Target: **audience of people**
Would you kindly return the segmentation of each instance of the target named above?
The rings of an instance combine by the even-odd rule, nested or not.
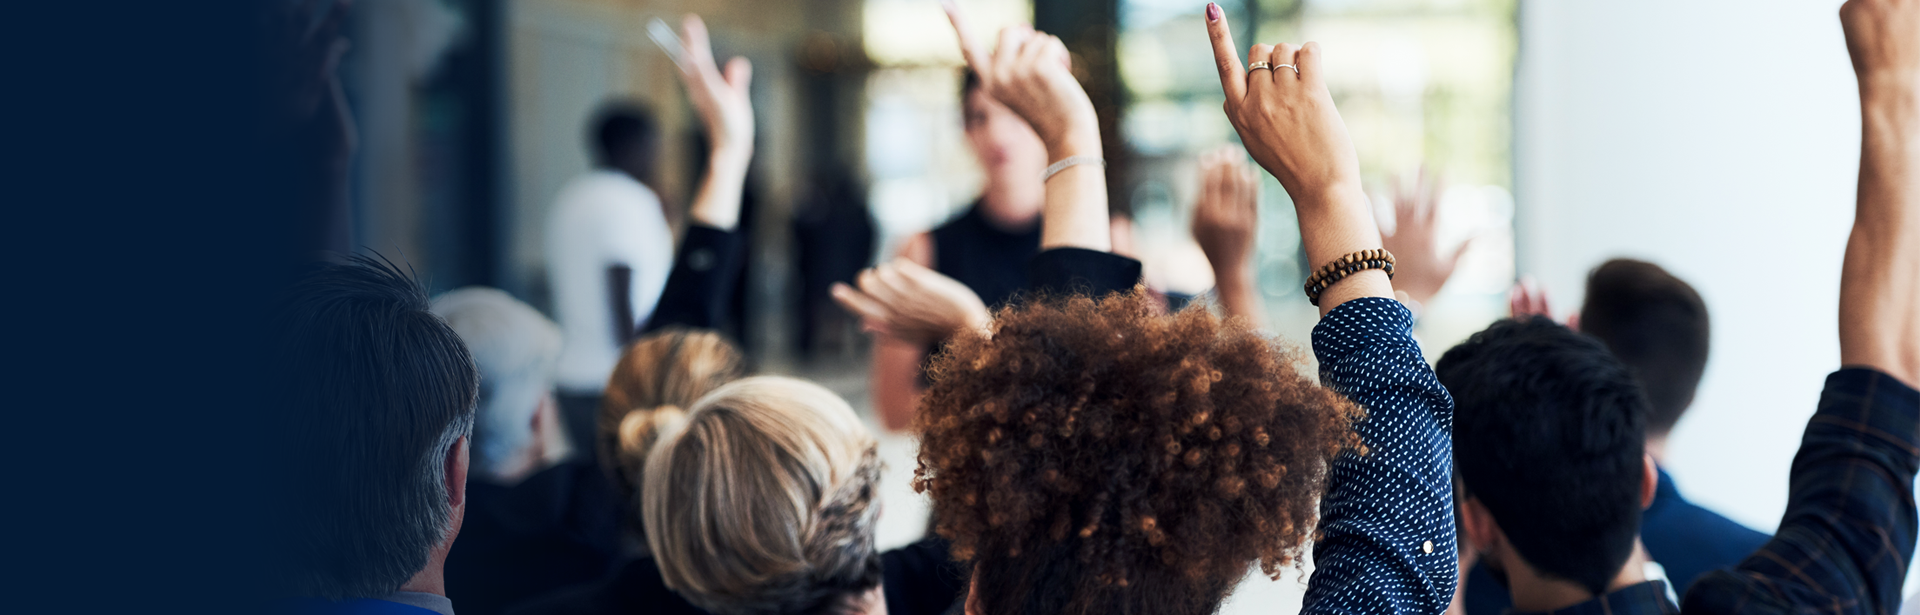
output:
[[[1463,566],[1479,566],[1464,588],[1502,588],[1517,613],[1895,613],[1920,524],[1913,484],[1920,465],[1920,113],[1920,0],[1848,0],[1840,14],[1860,86],[1863,126],[1859,197],[1839,294],[1841,368],[1830,376],[1792,468],[1790,502],[1771,538],[1685,503],[1658,462],[1703,373],[1708,341],[1705,305],[1687,285],[1651,264],[1614,260],[1593,272],[1579,330],[1523,313],[1489,326],[1429,367],[1413,334],[1414,310],[1439,292],[1459,255],[1433,246],[1434,182],[1396,199],[1397,228],[1384,237],[1361,186],[1358,157],[1331,95],[1319,45],[1253,44],[1243,64],[1224,10],[1207,4],[1205,22],[1229,118],[1247,155],[1288,192],[1312,272],[1304,291],[1321,316],[1308,342],[1318,373],[1306,373],[1306,350],[1260,331],[1262,307],[1251,261],[1259,213],[1257,176],[1236,150],[1203,156],[1193,231],[1215,272],[1217,304],[1171,312],[1141,284],[1141,262],[1116,252],[1097,115],[1059,38],[1016,24],[988,52],[957,5],[945,4],[967,62],[967,130],[992,179],[979,205],[959,221],[909,243],[903,259],[870,270],[834,295],[879,335],[873,386],[883,424],[908,424],[921,441],[914,483],[933,503],[932,535],[901,550],[875,546],[880,464],[874,435],[844,400],[814,382],[750,373],[745,356],[712,328],[738,273],[740,198],[754,139],[747,62],[715,63],[700,19],[685,19],[682,78],[713,146],[678,249],[645,180],[652,129],[611,120],[596,184],[618,185],[619,199],[569,188],[552,228],[587,253],[552,261],[560,326],[497,289],[463,288],[433,300],[396,264],[363,256],[318,265],[276,305],[274,334],[291,437],[284,611],[306,613],[615,613],[1026,615],[1065,613],[1212,614],[1253,566],[1270,576],[1312,560],[1303,611],[1438,614],[1460,604]],[[562,427],[591,394],[587,427]]]

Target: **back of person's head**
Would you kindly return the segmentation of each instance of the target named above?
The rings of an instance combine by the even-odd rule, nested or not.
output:
[[[467,287],[445,293],[432,301],[432,309],[459,335],[469,349],[481,375],[478,406],[472,445],[475,467],[483,474],[500,480],[526,461],[524,453],[533,445],[535,414],[552,392],[555,366],[561,350],[562,336],[558,326],[531,307],[501,290],[487,287]]]
[[[290,542],[297,562],[288,589],[299,595],[334,599],[383,596],[394,591],[427,566],[430,553],[447,538],[457,521],[450,503],[448,464],[458,442],[471,432],[479,377],[469,352],[456,333],[430,311],[427,297],[416,282],[389,263],[356,256],[346,263],[324,265],[295,284],[276,309],[277,387],[294,439],[286,451],[293,460]]]
[[[597,425],[596,455],[628,502],[639,493],[647,457],[662,433],[682,424],[693,403],[717,388],[744,376],[744,362],[739,350],[714,331],[675,328],[652,334],[629,344],[616,365],[605,390]]]
[[[1610,351],[1630,368],[1646,393],[1651,409],[1647,427],[1650,435],[1668,434],[1692,402],[1708,360],[1710,336],[1709,313],[1701,297],[1692,287],[1653,263],[1627,259],[1613,259],[1591,271],[1579,323],[1582,332],[1600,339]]]
[[[991,334],[958,336],[936,360],[917,421],[923,433],[916,487],[931,494],[938,533],[952,541],[954,556],[974,563],[976,590],[969,598],[982,615],[1045,615],[1099,613],[1205,614],[1213,612],[1255,561],[1270,575],[1296,562],[1314,526],[1331,459],[1361,446],[1351,426],[1363,411],[1300,372],[1301,354],[1237,321],[1222,321],[1200,306],[1165,316],[1143,291],[1096,300],[1078,297],[1059,302],[1037,301],[999,311]]]
[[[879,468],[874,439],[844,401],[819,385],[791,378],[763,376],[738,380],[719,388],[692,405],[682,427],[663,434],[647,463],[641,505],[651,549],[667,585],[694,604],[719,614],[794,614],[863,612],[880,580],[880,560],[872,540],[878,509],[874,500]]]
[[[592,140],[596,164],[605,167],[613,167],[631,171],[651,168],[659,142],[659,126],[654,114],[642,104],[629,101],[613,101],[603,106],[596,114],[592,124]]]
[[[1643,434],[1647,403],[1629,371],[1598,342],[1543,317],[1499,321],[1446,352],[1435,368],[1439,379],[1455,399],[1453,458],[1462,489],[1459,500],[1478,499],[1519,556],[1543,575],[1576,583],[1597,594],[1603,593],[1630,556],[1639,530],[1645,472]]]

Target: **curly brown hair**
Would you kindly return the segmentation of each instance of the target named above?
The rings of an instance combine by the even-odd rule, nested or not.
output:
[[[931,495],[938,533],[952,541],[954,557],[973,561],[979,590],[973,596],[982,613],[1211,613],[1255,560],[1270,577],[1297,560],[1312,531],[1330,460],[1346,451],[1365,452],[1351,425],[1364,416],[1361,408],[1302,374],[1300,351],[1252,330],[1243,320],[1221,320],[1202,306],[1162,315],[1144,292],[1093,299],[1080,296],[1001,309],[990,333],[956,337],[930,367],[931,387],[923,398],[917,425],[923,435],[915,487]]]

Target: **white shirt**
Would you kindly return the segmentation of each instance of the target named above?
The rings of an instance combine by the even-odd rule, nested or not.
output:
[[[615,324],[607,277],[607,268],[624,265],[632,270],[629,299],[637,325],[648,320],[662,292],[674,258],[673,237],[656,193],[623,172],[600,169],[574,178],[561,190],[549,215],[546,240],[547,262],[557,318],[564,335],[563,350],[556,368],[556,384],[564,393],[595,394],[602,392],[622,350]]]

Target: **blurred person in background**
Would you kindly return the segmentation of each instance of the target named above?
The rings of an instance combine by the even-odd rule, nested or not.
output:
[[[965,135],[986,176],[981,195],[961,216],[934,229],[906,239],[897,257],[951,278],[968,288],[990,310],[1010,302],[1027,284],[1027,263],[1040,249],[1040,216],[1045,197],[1042,175],[1048,164],[1046,149],[1030,124],[982,90],[979,76],[969,69],[964,75],[961,95]],[[900,339],[883,333],[874,337],[871,376],[872,399],[883,426],[893,430],[905,429],[912,419],[917,399],[923,387],[922,368],[931,349],[939,340]]]
[[[631,112],[611,112],[598,124],[596,138],[598,169],[571,182],[556,201],[548,226],[548,263],[559,321],[567,337],[558,373],[562,411],[575,446],[591,444],[602,391],[624,345],[648,329],[676,262],[672,230],[658,197],[641,182],[651,176],[659,133],[651,117]],[[705,175],[695,195],[693,209],[708,208],[705,216],[690,210],[697,223],[726,233],[738,226],[740,200],[753,150],[754,122],[747,96],[752,68],[745,58],[732,58],[723,69],[715,64],[704,23],[690,15],[683,24],[686,61],[680,75],[711,144]],[[733,259],[703,258],[687,265],[702,269],[739,266]]]
[[[469,287],[442,294],[431,306],[468,345],[481,374],[473,443],[473,468],[468,485],[467,514],[460,539],[448,555],[446,567],[447,590],[466,615],[497,614],[506,606],[552,590],[599,578],[617,554],[619,501],[592,463],[563,463],[570,450],[554,397],[554,371],[562,342],[559,328],[531,307],[495,288]]]
[[[1650,405],[1645,426],[1645,448],[1656,464],[1658,484],[1652,503],[1643,510],[1640,533],[1649,557],[1663,568],[1676,593],[1683,595],[1693,580],[1710,570],[1733,566],[1764,544],[1769,537],[1686,500],[1663,467],[1668,437],[1691,404],[1707,362],[1710,343],[1710,318],[1703,300],[1691,286],[1653,263],[1628,259],[1612,259],[1590,272],[1583,307],[1570,321],[1580,332],[1595,338],[1628,367],[1646,395]],[[1464,600],[1466,612],[1479,615],[1499,613],[1512,605],[1484,565],[1472,565]],[[1529,285],[1516,289],[1517,307],[1548,317],[1544,293]]]
[[[630,104],[615,102],[601,111],[592,128],[595,169],[569,181],[555,200],[547,224],[546,246],[548,271],[556,313],[567,338],[557,371],[561,405],[575,446],[591,442],[592,413],[621,347],[632,340],[659,300],[674,259],[674,235],[660,199],[644,182],[652,179],[659,139],[658,123],[650,112]]]
[[[287,524],[293,561],[288,590],[300,598],[285,606],[292,613],[453,613],[442,570],[464,518],[479,374],[464,342],[443,320],[431,312],[424,290],[410,277],[387,262],[353,256],[344,264],[322,264],[287,292],[273,315],[278,377],[273,390],[282,391],[294,435],[285,452],[293,463],[287,482],[293,519]]]

